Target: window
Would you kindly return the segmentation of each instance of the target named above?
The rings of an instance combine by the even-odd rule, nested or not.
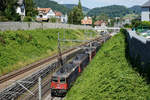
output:
[[[53,77],[52,80],[52,82],[58,82],[58,78],[57,77]]]
[[[21,7],[21,12],[23,13],[25,9],[24,3]]]
[[[66,83],[66,82],[65,78],[61,78],[60,81],[60,83]]]
[[[143,9],[142,7],[142,11],[147,12],[149,12],[150,11],[149,8],[144,7]]]
[[[44,16],[40,15],[39,14],[40,18],[41,18]]]

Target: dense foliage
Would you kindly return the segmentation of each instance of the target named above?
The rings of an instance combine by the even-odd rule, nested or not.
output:
[[[35,9],[37,8],[35,2],[34,4],[33,0],[25,0],[25,11],[26,15],[25,13],[26,16],[35,17],[38,13],[39,12]]]
[[[69,12],[68,19],[68,23],[71,24],[81,24],[81,21],[83,18],[84,17],[82,9],[81,1],[79,0],[78,6],[76,6]]]
[[[113,17],[122,17],[126,15],[126,14],[130,14],[135,13],[136,14],[140,14],[141,10],[140,6],[134,6],[130,8],[126,8],[125,6],[115,5],[111,5],[113,6],[100,7],[91,9],[88,13],[88,15],[93,16],[99,16],[101,14],[105,14],[110,17],[112,18]]]
[[[142,6],[136,5],[128,9],[132,11],[131,12],[135,13],[136,14],[141,15],[142,8],[140,7]]]
[[[12,20],[16,21],[20,20],[20,17],[16,12],[17,0],[0,0],[0,21],[5,21]]]
[[[146,29],[150,29],[150,22],[148,21],[144,21],[136,20],[132,20],[132,22],[130,26],[129,24],[130,28],[137,30],[139,29],[140,30]]]
[[[54,1],[50,0],[34,0],[37,6],[41,8],[52,8],[54,10],[62,12],[64,14],[65,14],[71,10],[65,7],[66,6],[61,5]]]
[[[12,31],[0,32],[0,75],[5,74],[9,72],[20,68],[28,64],[51,55],[57,51],[57,33],[60,32],[60,36],[62,40],[63,36],[61,36],[65,33],[64,37],[68,39],[83,39],[84,37],[84,30],[73,30],[55,29],[49,29],[45,30],[37,29],[38,30],[18,31]],[[72,44],[69,42],[66,42],[64,43],[60,45],[66,46]],[[91,32],[90,30],[89,32]]]
[[[0,0],[0,21],[10,21],[8,20],[13,21],[19,21],[21,20],[21,16],[20,18],[19,14],[16,13],[16,10],[19,5],[17,4],[18,0]],[[31,21],[33,16],[34,18],[37,14],[38,13],[36,9],[35,2],[34,4],[33,0],[24,0],[25,6],[25,10],[26,14],[24,14],[28,17],[26,19],[28,18],[29,19],[30,17]]]
[[[97,15],[95,16],[97,16],[103,13],[110,17],[121,17],[129,13],[129,11],[126,7],[117,5],[111,5],[113,6],[108,6],[104,7],[96,8],[93,9],[88,12],[88,15],[93,16]]]
[[[67,100],[149,100],[150,98],[150,85],[147,84],[145,80],[140,76],[138,72],[137,72],[132,68],[131,64],[127,61],[125,52],[126,48],[125,37],[123,34],[118,34],[105,43],[94,59],[87,67],[82,74],[77,80],[74,85],[68,93],[66,99]]]

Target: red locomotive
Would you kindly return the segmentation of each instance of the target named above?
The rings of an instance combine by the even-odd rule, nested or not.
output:
[[[66,64],[55,73],[53,74],[51,82],[51,95],[54,96],[65,96],[65,95],[67,92],[71,87],[73,83],[76,79],[78,76],[81,71],[82,73],[82,71],[87,64],[88,64],[89,60],[88,54],[78,54],[74,59],[73,57],[73,61],[68,64]]]

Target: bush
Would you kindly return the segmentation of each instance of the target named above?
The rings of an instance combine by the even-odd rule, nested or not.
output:
[[[29,22],[33,21],[33,18],[29,16],[24,16],[26,17],[22,20],[25,22]]]
[[[125,24],[124,27],[127,28],[131,28],[133,27],[129,24]]]
[[[4,16],[0,16],[0,20],[1,22],[5,22],[9,20]],[[1,15],[1,14],[0,13],[0,15]]]
[[[146,21],[141,22],[143,21],[133,20],[132,23],[131,27],[137,29],[135,30],[142,29],[150,29],[150,22]]]
[[[56,23],[57,19],[55,18],[51,18],[48,20],[52,23]]]

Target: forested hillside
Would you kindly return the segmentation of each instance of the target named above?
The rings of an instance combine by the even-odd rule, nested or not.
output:
[[[99,16],[101,14],[105,14],[110,17],[119,17],[120,16],[121,17],[127,14],[129,14],[129,12],[128,8],[124,7],[126,6],[115,5],[111,5],[113,6],[108,6],[104,7],[96,8],[93,9],[88,12],[88,15],[93,16]]]
[[[34,1],[38,7],[45,8],[52,8],[54,10],[59,11],[65,14],[65,13],[69,12],[70,9],[62,5],[61,5],[54,1],[50,0],[34,0]]]
[[[135,6],[134,6],[128,9],[130,10],[134,13],[139,14],[141,14],[142,9],[141,6],[137,5]]]
[[[108,16],[109,17],[122,17],[126,15],[127,14],[133,14],[131,13],[140,14],[141,12],[141,7],[139,6],[134,6],[130,8],[124,7],[126,6],[116,5],[111,5],[113,6],[100,7],[91,9],[88,13],[89,16],[99,16],[100,14],[104,14]]]

